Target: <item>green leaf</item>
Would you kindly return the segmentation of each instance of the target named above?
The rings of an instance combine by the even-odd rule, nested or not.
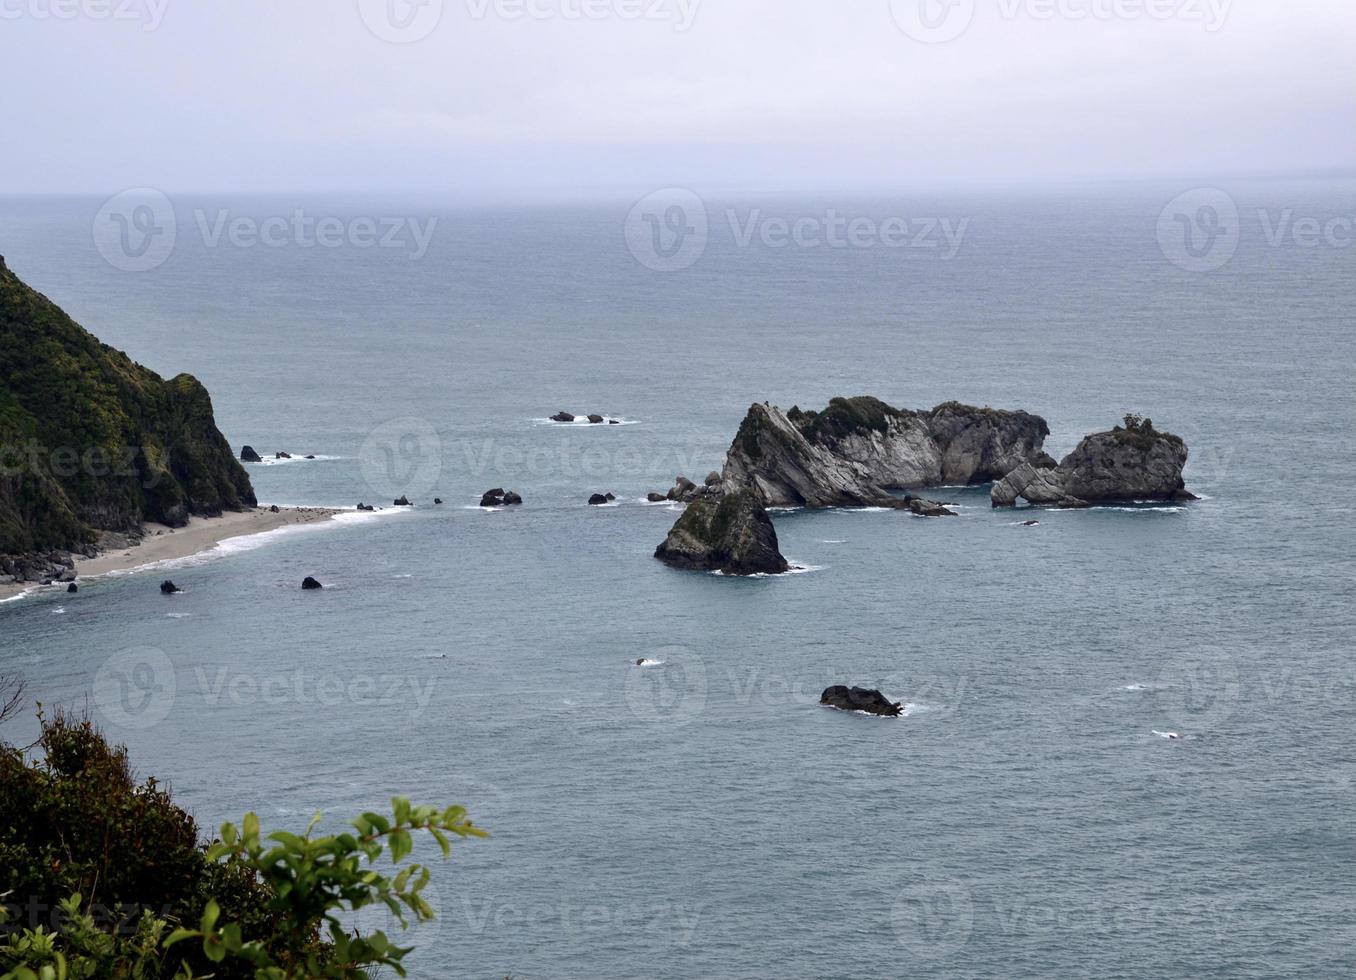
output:
[[[214,899],[209,899],[204,909],[200,923],[200,931],[203,933],[210,933],[213,931],[220,914],[220,907]]]

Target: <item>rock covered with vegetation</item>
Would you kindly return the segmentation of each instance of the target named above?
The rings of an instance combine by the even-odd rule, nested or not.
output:
[[[22,282],[0,259],[0,555],[23,556],[56,550],[92,554],[101,531],[138,533],[144,521],[182,527],[191,515],[215,516],[257,504],[248,477],[214,422],[212,403],[204,386],[185,373],[167,380],[91,336],[51,301]]]
[[[689,504],[655,553],[655,557],[671,566],[686,569],[717,571],[730,575],[779,574],[788,570],[788,562],[780,553],[776,532],[761,502],[753,492],[744,490],[713,498],[698,499]]]
[[[823,411],[804,411],[795,406],[787,413],[764,402],[750,407],[728,452],[722,479],[725,487],[755,490],[767,506],[899,506],[890,490],[997,480],[1022,462],[1047,460],[1041,446],[1050,429],[1042,418],[1023,411],[1004,411],[949,402],[928,411],[897,409],[871,396],[833,399]]]
[[[1183,474],[1189,451],[1181,437],[1155,429],[1150,419],[1128,414],[1121,426],[1085,437],[1055,468],[1018,467],[990,490],[993,506],[1013,506],[1019,497],[1032,504],[1077,507],[1102,502],[1194,500],[1195,496],[1185,489]]]

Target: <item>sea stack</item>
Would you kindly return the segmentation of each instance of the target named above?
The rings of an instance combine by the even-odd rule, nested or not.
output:
[[[715,499],[699,499],[690,503],[655,553],[655,557],[672,567],[700,570],[714,570],[731,575],[778,574],[788,571],[789,564],[779,551],[777,535],[764,507],[752,491],[740,491]]]

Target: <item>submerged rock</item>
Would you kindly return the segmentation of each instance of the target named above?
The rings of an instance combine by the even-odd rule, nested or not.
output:
[[[318,590],[323,588],[322,584],[313,577],[308,576],[303,580],[302,587],[303,590]]]
[[[902,702],[892,702],[878,690],[836,685],[828,688],[822,693],[820,704],[847,711],[860,711],[883,716],[899,716],[902,711]]]
[[[239,458],[244,462],[257,463],[262,462],[261,456],[254,450],[252,446],[246,445],[242,447]]]
[[[655,557],[671,566],[686,569],[717,570],[730,575],[777,574],[787,571],[790,566],[779,551],[776,533],[763,505],[751,491],[740,491],[715,499],[698,499],[690,503],[655,553]]]
[[[959,516],[951,510],[943,503],[909,495],[906,495],[903,499],[911,513],[923,517]]]

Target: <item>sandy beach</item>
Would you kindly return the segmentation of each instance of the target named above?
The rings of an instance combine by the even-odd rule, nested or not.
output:
[[[145,535],[140,543],[132,547],[109,550],[94,558],[76,560],[75,569],[79,580],[125,571],[164,561],[188,557],[208,550],[228,539],[271,531],[279,528],[328,520],[343,511],[324,508],[281,508],[275,513],[265,507],[250,511],[227,513],[217,518],[192,517],[186,527],[172,528],[157,524],[145,524]],[[36,582],[0,584],[0,601],[16,596],[37,587]]]

